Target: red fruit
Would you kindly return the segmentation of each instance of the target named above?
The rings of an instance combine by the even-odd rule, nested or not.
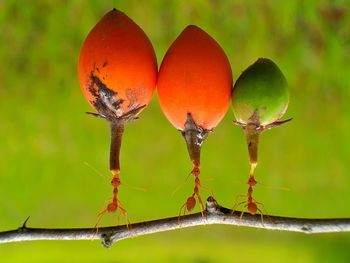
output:
[[[198,189],[201,185],[198,177],[200,173],[199,167],[200,163],[200,150],[203,142],[210,131],[217,126],[217,125],[224,116],[229,106],[232,89],[232,74],[230,65],[228,59],[223,50],[214,39],[197,26],[190,25],[181,33],[168,50],[162,62],[159,73],[157,82],[159,99],[162,110],[171,123],[182,132],[186,142],[190,157],[194,165],[192,175],[196,177],[194,191],[204,211],[204,207],[201,201]],[[192,204],[186,207],[192,207]]]
[[[141,28],[127,16],[123,13],[115,9],[113,9],[102,18],[91,31],[87,37],[81,49],[78,68],[81,87],[84,95],[93,107],[101,114],[105,113],[105,106],[116,118],[137,107],[148,104],[154,92],[157,74],[157,64],[154,50],[150,41]],[[107,97],[111,95],[106,92],[107,98],[101,98],[102,84],[115,94],[115,98]],[[101,103],[99,100],[106,100]],[[115,103],[119,100],[120,104]],[[106,105],[99,105],[102,103]]]
[[[120,170],[119,158],[122,136],[125,124],[135,119],[140,112],[150,101],[155,88],[157,73],[157,65],[155,53],[151,43],[147,36],[139,26],[123,13],[114,9],[104,16],[95,26],[88,35],[81,49],[78,68],[80,84],[84,95],[89,102],[96,110],[99,114],[91,114],[105,119],[110,123],[111,133],[110,164],[110,169],[113,175],[111,183],[113,187],[113,199],[106,209],[99,214],[101,217],[106,211],[113,212],[119,208],[122,214],[126,216],[126,211],[122,206],[118,199],[118,188],[121,183],[119,178]]]
[[[181,33],[168,50],[162,62],[159,73],[157,86],[159,99],[162,110],[171,123],[178,129],[183,130],[186,120],[188,111],[190,112],[196,124],[207,130],[213,129],[220,121],[224,116],[229,106],[232,88],[232,77],[231,68],[228,59],[223,50],[213,38],[197,26],[190,25]]]

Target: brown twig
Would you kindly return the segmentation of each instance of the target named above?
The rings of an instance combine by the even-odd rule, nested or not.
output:
[[[216,224],[242,226],[272,230],[288,231],[308,233],[350,232],[350,218],[334,219],[314,219],[296,218],[272,216],[266,216],[263,222],[260,214],[252,215],[245,213],[241,218],[241,211],[232,212],[232,210],[219,206],[213,197],[208,197],[206,204],[206,217],[203,217],[201,213],[197,213],[183,216],[180,220],[176,217],[167,218],[149,221],[126,225],[99,228],[97,233],[95,228],[52,229],[34,228],[26,226],[27,221],[19,228],[15,230],[0,232],[0,243],[18,242],[40,240],[96,240],[100,239],[105,247],[109,247],[114,243],[120,240],[132,237],[161,232],[203,225],[207,225]]]

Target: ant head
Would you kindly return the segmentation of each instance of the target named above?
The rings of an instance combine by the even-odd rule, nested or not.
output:
[[[108,204],[107,209],[108,212],[111,213],[115,212],[117,208],[117,203],[113,202],[112,202]]]
[[[195,207],[196,203],[195,197],[194,196],[190,196],[187,200],[186,203],[186,207],[188,211],[190,211]]]
[[[255,215],[257,211],[257,207],[256,203],[250,202],[252,203],[248,203],[247,207],[249,212],[251,213],[249,214]]]
[[[250,176],[248,181],[248,185],[252,187],[256,185],[257,183],[257,182],[254,177],[255,176]]]
[[[114,177],[111,181],[112,186],[115,187],[115,188],[120,186],[121,184],[121,182],[119,178],[118,177]]]
[[[200,168],[197,166],[195,166],[192,171],[193,172],[191,172],[193,176],[198,177],[200,173]]]

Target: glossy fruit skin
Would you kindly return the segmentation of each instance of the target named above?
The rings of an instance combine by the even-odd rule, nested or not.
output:
[[[240,123],[245,124],[249,123],[255,113],[259,119],[259,124],[263,126],[274,122],[281,118],[287,109],[289,101],[289,94],[287,86],[287,82],[283,74],[276,64],[269,59],[263,58],[259,58],[256,62],[247,68],[240,76],[234,85],[232,97],[233,110],[236,120]]]
[[[161,107],[164,113],[171,123],[179,130],[183,130],[187,117],[187,113],[191,113],[193,119],[198,126],[205,129],[210,130],[216,126],[224,116],[228,108],[232,90],[232,74],[230,65],[228,59],[223,50],[213,38],[197,26],[190,25],[184,29],[168,50],[162,62],[158,77],[158,95]]]
[[[141,28],[127,16],[123,13],[114,9],[101,18],[88,35],[81,49],[78,66],[79,79],[84,96],[97,111],[101,111],[96,102],[97,96],[101,96],[100,91],[98,86],[105,86],[116,95],[111,100],[118,100],[118,103],[108,105],[115,113],[118,117],[139,106],[148,104],[153,94],[155,87],[157,75],[157,63],[154,50],[150,41]],[[96,84],[100,81],[100,85]]]

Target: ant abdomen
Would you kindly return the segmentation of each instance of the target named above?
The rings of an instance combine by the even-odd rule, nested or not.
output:
[[[247,208],[250,214],[255,215],[257,211],[257,207],[256,203],[255,203],[251,202],[253,203],[248,203],[247,206]]]
[[[195,200],[194,196],[190,196],[187,200],[186,203],[186,207],[188,211],[194,210],[192,209],[194,208],[196,204],[196,200]]]
[[[116,202],[111,202],[113,203],[109,203],[107,207],[107,211],[110,213],[112,213],[116,211],[117,207],[118,207]]]

